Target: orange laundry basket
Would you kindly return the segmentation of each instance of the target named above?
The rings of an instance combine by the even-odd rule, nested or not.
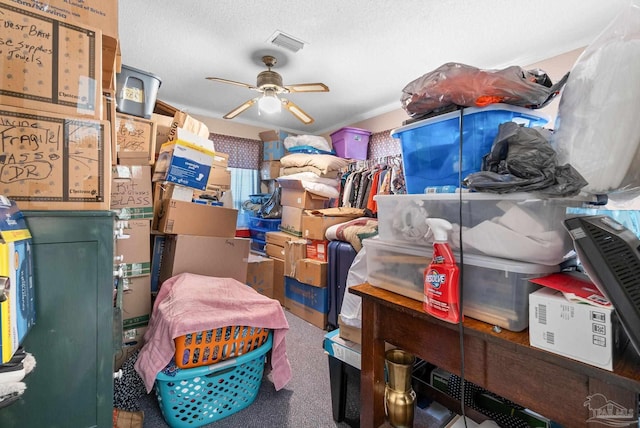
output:
[[[257,327],[239,326],[226,326],[221,328],[186,334],[174,339],[176,349],[175,354],[175,363],[177,367],[186,369],[211,364],[241,355],[256,349],[266,343],[269,335],[269,329]]]

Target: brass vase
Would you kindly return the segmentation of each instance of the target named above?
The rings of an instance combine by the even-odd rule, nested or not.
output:
[[[395,428],[409,428],[413,427],[415,403],[416,395],[411,385],[412,373],[413,366],[415,362],[415,356],[400,349],[394,349],[386,352],[385,357],[385,365],[387,376],[384,401],[385,405],[385,412],[390,424]]]

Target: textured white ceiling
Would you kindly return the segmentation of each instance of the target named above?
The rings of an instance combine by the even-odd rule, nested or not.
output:
[[[316,123],[304,125],[286,111],[274,116],[259,115],[255,105],[233,121],[309,134],[321,134],[382,113],[400,108],[401,91],[407,83],[447,62],[458,62],[486,69],[496,69],[514,65],[525,66],[588,45],[626,5],[629,0],[478,0],[326,0],[318,1],[282,0],[223,0],[209,1],[181,0],[119,0],[120,37],[123,63],[152,73],[163,79],[158,98],[194,114],[218,118],[248,99],[255,97],[256,92],[237,86],[208,81],[204,77],[213,76],[253,84],[258,73],[265,69],[259,58],[266,53],[275,54],[279,61],[274,69],[283,76],[284,84],[323,82],[329,86],[330,93],[298,93],[287,96],[314,118]],[[295,54],[268,43],[268,39],[277,29],[309,43]]]

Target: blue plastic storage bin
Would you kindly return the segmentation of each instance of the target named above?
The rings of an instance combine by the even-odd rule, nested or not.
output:
[[[161,412],[167,424],[174,428],[179,427],[189,428],[203,426],[227,417],[247,407],[255,401],[263,378],[266,353],[272,348],[272,333],[270,333],[267,342],[256,349],[236,358],[206,366],[178,370],[173,377],[161,372],[156,377],[155,388]]]
[[[273,219],[267,219],[259,217],[251,216],[249,220],[249,229],[265,229],[269,231],[278,231],[281,222],[281,218]]]
[[[511,121],[520,123],[527,127],[542,126],[549,122],[546,116],[537,111],[507,104],[495,104],[482,108],[463,108],[462,137],[462,162],[460,162],[460,111],[451,112],[416,122],[391,131],[391,136],[400,139],[407,193],[417,194],[440,191],[447,185],[454,190],[459,186],[459,169],[463,180],[469,174],[481,170],[483,156],[490,152],[500,124]]]

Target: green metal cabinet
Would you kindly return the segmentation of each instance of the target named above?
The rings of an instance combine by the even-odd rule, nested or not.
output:
[[[63,428],[112,427],[113,385],[113,293],[114,215],[109,211],[23,211],[33,238],[34,283],[36,297],[36,324],[26,336],[23,345],[26,350],[34,355],[37,363],[35,370],[24,379],[27,388],[20,400],[0,410],[0,427],[7,428],[18,427],[25,428],[58,427]]]

